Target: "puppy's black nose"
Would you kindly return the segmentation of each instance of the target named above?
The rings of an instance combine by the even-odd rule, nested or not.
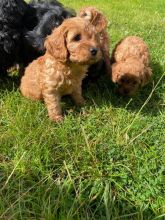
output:
[[[95,56],[96,55],[98,50],[96,49],[98,48],[93,48],[95,47],[91,48],[90,47],[90,51],[93,56]]]

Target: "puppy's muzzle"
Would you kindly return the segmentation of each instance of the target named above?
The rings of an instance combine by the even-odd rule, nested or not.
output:
[[[92,47],[91,49],[90,47],[90,51],[92,55],[92,56],[96,56],[98,51],[98,49],[94,47]]]

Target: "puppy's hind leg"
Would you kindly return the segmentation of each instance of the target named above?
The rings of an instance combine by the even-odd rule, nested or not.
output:
[[[24,75],[21,80],[20,90],[23,96],[25,96],[27,98],[34,100],[41,100],[42,98],[42,93],[40,87],[38,83],[38,80],[36,80],[35,74],[31,74],[29,71],[29,73]]]

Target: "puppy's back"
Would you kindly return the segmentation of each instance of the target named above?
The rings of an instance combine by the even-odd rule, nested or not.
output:
[[[149,65],[149,52],[148,48],[146,44],[140,37],[134,36],[128,36],[119,42],[116,46],[112,54],[112,60],[113,62],[117,62],[124,61],[129,58],[134,57],[138,59],[141,59],[143,63],[147,66]]]

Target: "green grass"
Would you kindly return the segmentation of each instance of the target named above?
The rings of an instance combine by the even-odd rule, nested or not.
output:
[[[91,84],[83,93],[87,100],[87,105],[79,110],[75,108],[69,98],[64,99],[62,104],[65,111],[65,121],[60,124],[55,124],[49,121],[45,107],[43,103],[26,100],[20,94],[16,77],[9,80],[0,79],[0,96],[0,219],[27,219],[66,220],[79,219],[88,220],[143,219],[165,219],[165,113],[164,109],[165,101],[165,81],[163,77],[164,72],[165,30],[165,20],[164,16],[165,8],[164,0],[145,1],[141,0],[120,1],[114,0],[88,0],[84,1],[76,0],[62,0],[64,4],[77,10],[83,6],[94,5],[105,13],[109,21],[108,29],[111,39],[111,51],[117,41],[128,35],[139,35],[148,43],[151,52],[153,75],[151,82],[134,97],[130,99],[125,99],[114,95],[114,85],[103,78],[95,85]]]

